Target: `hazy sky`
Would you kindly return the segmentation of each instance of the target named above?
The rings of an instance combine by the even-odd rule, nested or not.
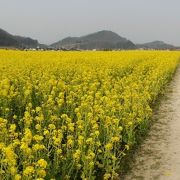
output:
[[[37,39],[42,43],[51,43],[59,40],[67,36],[79,36],[94,32],[101,30],[111,30],[131,40],[136,43],[146,42],[156,40],[160,40],[177,45],[180,45],[180,0],[0,0],[0,28],[4,29],[11,33],[19,35],[28,36]]]

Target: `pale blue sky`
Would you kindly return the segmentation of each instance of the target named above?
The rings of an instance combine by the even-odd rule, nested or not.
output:
[[[0,0],[0,28],[4,29],[11,33],[19,35],[28,36],[37,39],[42,43],[51,43],[59,40],[67,36],[79,36],[94,32],[101,30],[111,30],[122,36],[126,37],[136,43],[146,42],[156,40],[160,40],[177,45],[180,45],[180,0]]]

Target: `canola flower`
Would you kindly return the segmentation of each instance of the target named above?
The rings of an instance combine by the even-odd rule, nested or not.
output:
[[[152,114],[152,106],[161,91],[173,75],[178,65],[180,57],[180,52],[156,51],[133,51],[111,52],[28,52],[5,50],[0,50],[0,179],[13,179],[18,180],[29,179],[75,179],[94,180],[100,176],[104,179],[112,179],[117,177],[123,158],[136,142],[136,137],[139,133],[143,133],[149,122]]]

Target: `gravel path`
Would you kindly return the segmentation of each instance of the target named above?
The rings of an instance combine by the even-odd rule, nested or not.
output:
[[[135,156],[134,161],[132,164],[132,169],[126,176],[123,180],[180,180],[180,67],[176,72],[175,76],[167,89],[168,89],[164,97],[161,102],[161,104],[158,110],[154,115],[155,122],[152,126],[147,138],[140,147]]]

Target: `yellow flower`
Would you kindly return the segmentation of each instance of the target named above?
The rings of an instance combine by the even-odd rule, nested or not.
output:
[[[56,152],[58,155],[62,154],[62,149],[57,149]]]
[[[22,142],[27,142],[25,143],[30,144],[32,140],[33,137],[30,129],[28,128],[26,128],[25,131],[24,136],[22,140],[24,141]]]
[[[94,167],[94,162],[92,161],[89,163],[89,167],[92,168]]]
[[[49,126],[48,126],[50,130],[52,130],[56,129],[55,125],[53,124],[49,124]]]
[[[36,124],[35,127],[35,129],[40,130],[41,130],[41,125],[40,124]]]
[[[30,95],[31,92],[32,91],[27,89],[24,93],[25,97],[26,96]]]
[[[37,113],[41,111],[41,107],[37,106],[39,107],[36,107],[35,111],[37,112]]]
[[[104,175],[104,180],[109,180],[111,178],[111,174],[107,173],[105,174]]]
[[[34,140],[38,142],[43,140],[44,137],[39,135],[35,135],[33,138]]]
[[[79,135],[78,138],[78,144],[81,145],[83,144],[84,138],[82,135]]]
[[[94,135],[95,134],[97,136],[99,136],[100,132],[99,131],[95,131]]]
[[[128,150],[129,150],[129,145],[125,145],[125,149]]]
[[[112,159],[112,160],[116,161],[117,159],[113,154]]]
[[[91,160],[93,160],[95,156],[95,153],[91,151],[89,151],[87,157],[86,155],[86,159]]]
[[[13,166],[13,167],[10,168],[10,171],[11,175],[15,175],[17,172],[17,168]]]
[[[86,141],[87,144],[92,144],[93,142],[93,138],[88,138]]]
[[[72,132],[74,132],[74,123],[69,123],[68,125],[68,129]]]
[[[134,124],[132,122],[128,122],[128,125],[131,126]]]
[[[42,178],[44,178],[46,175],[46,171],[43,169],[39,169],[41,170],[37,170],[37,175]]]
[[[39,115],[34,118],[40,123],[44,120],[44,115],[42,113],[40,114]]]
[[[28,144],[23,142],[22,142],[20,148],[20,150],[22,150],[26,156],[27,156],[31,155],[32,151],[31,148],[29,148]]]
[[[112,150],[113,148],[113,144],[111,143],[109,143],[105,145],[105,149],[108,150]]]
[[[68,139],[67,142],[67,147],[70,148],[74,145],[74,141],[72,139]]]
[[[44,136],[48,136],[49,135],[49,131],[48,130],[44,130],[44,134],[43,132]]]
[[[119,142],[120,140],[120,138],[116,136],[114,137],[112,137],[111,140],[113,142]]]
[[[14,132],[16,129],[16,125],[15,124],[11,124],[9,130],[10,132]]]
[[[78,148],[78,151],[77,149],[73,155],[73,157],[77,162],[79,160],[81,155],[81,152]]]
[[[35,171],[33,166],[28,166],[28,168],[27,166],[23,172],[23,175],[26,176],[31,176],[29,175],[33,176],[32,175]]]
[[[5,144],[1,142],[0,143],[0,150],[4,148],[5,146]]]
[[[35,152],[40,151],[45,149],[45,146],[42,144],[35,144],[32,146],[32,150]]]
[[[20,174],[16,174],[14,178],[16,179],[14,180],[21,180],[21,175]]]
[[[17,115],[13,115],[13,119],[17,119]]]
[[[17,156],[12,148],[13,147],[8,146],[8,147],[3,148],[3,150],[6,160],[7,158],[7,163],[11,166],[15,166],[16,164],[16,160]]]
[[[24,122],[27,128],[28,127],[29,127],[32,122],[32,118],[30,113],[27,111],[25,111],[24,116],[23,120],[24,118]]]
[[[79,171],[82,167],[82,165],[81,164],[77,164],[76,166]]]
[[[45,159],[40,159],[39,161],[38,159],[37,165],[40,167],[45,169],[47,166],[47,161],[43,160]]]
[[[39,52],[4,50],[0,50],[0,114],[4,116],[0,118],[0,179],[35,179],[39,180],[55,178],[56,175],[63,175],[63,179],[98,179],[99,175],[104,173],[104,179],[116,179],[116,173],[119,159],[123,158],[134,143],[134,131],[139,130],[145,121],[150,120],[152,113],[151,105],[155,102],[161,90],[172,77],[179,63],[180,56],[180,52],[152,51],[90,52]],[[122,139],[126,139],[127,144],[123,145]],[[46,177],[46,168],[48,168],[48,177]],[[77,176],[74,177],[75,170],[77,170]],[[67,168],[68,163],[72,169]],[[97,165],[98,171],[95,170]]]

